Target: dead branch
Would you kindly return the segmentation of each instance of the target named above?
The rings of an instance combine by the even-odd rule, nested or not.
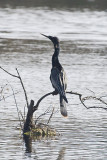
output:
[[[87,88],[86,89],[95,95],[95,92]]]
[[[26,91],[21,77],[17,68],[16,69],[18,76],[15,75],[10,73],[6,70],[0,66],[0,70],[1,69],[7,73],[8,74],[14,77],[19,79],[21,83],[24,93],[27,105],[27,109],[29,105]]]
[[[9,95],[5,97],[3,96],[4,97],[0,99],[0,101],[1,101],[10,97],[14,95],[12,94]],[[20,91],[14,93],[15,95],[21,92],[18,92]]]
[[[14,75],[10,73],[0,66],[0,68],[8,74],[14,77],[19,78],[19,76]]]
[[[46,94],[39,99],[34,107],[33,112],[35,112],[37,110],[40,103],[44,98],[50,95],[55,95],[55,91],[51,92],[50,92]]]
[[[87,108],[87,107],[82,100],[82,94],[75,92],[69,91],[71,92],[65,92],[69,94],[78,95],[80,100],[80,101],[83,105],[84,106]]]
[[[6,84],[2,87],[1,88],[0,94],[2,95],[4,88],[8,85]]]
[[[107,108],[105,107],[96,107],[98,106],[87,107],[85,103],[84,102],[89,99],[91,99],[89,98],[95,99],[106,105],[107,105],[107,103],[100,98],[98,98],[94,96],[90,96],[84,97],[82,99],[82,94],[76,92],[68,91],[65,93],[70,94],[71,94],[79,96],[79,99],[81,103],[84,107],[88,109],[95,108],[101,108],[107,110]],[[40,103],[43,99],[50,95],[56,95],[55,91],[51,92],[50,92],[46,94],[39,99],[34,107],[33,113],[34,112],[37,110]]]
[[[47,124],[49,124],[50,121],[54,113],[54,107],[52,111],[52,112],[48,120]]]
[[[51,112],[49,108],[48,108],[45,112],[38,116],[35,121],[35,125],[37,125],[38,120],[43,116]],[[52,109],[52,112],[50,116],[48,121],[51,121],[50,120],[53,114],[54,109],[53,111]],[[48,124],[49,122],[46,123]]]
[[[97,100],[106,105],[107,105],[107,103],[100,98],[98,98],[94,96],[90,96],[82,98],[82,101],[85,101],[91,99]]]
[[[1,87],[0,95],[1,94],[0,100],[0,101],[5,99],[4,98],[5,97],[2,95],[4,90],[7,85],[8,84],[4,85],[5,86]],[[3,97],[2,99],[1,97],[2,97]]]
[[[103,107],[99,106],[100,107],[96,106],[90,106],[92,107],[87,107],[87,109],[103,109],[107,111],[107,107]]]
[[[49,107],[46,111],[36,118],[35,125],[36,125],[38,120],[43,116],[49,113],[50,112]]]
[[[20,124],[21,130],[22,128],[22,126],[20,116],[18,107],[15,95],[14,91],[11,85],[12,84],[9,84],[13,93],[15,103],[17,111]]]
[[[19,111],[19,113],[21,116],[23,123],[25,122],[25,119],[21,111]]]
[[[107,110],[107,107],[99,107],[95,106],[87,107],[84,102],[87,100],[92,99],[93,99],[97,100],[106,105],[107,105],[107,103],[100,98],[98,98],[94,96],[90,96],[84,97],[82,99],[82,94],[76,93],[78,92],[74,92],[70,91],[72,92],[65,92],[71,94],[78,95],[81,103],[82,103],[85,108],[90,109],[95,108]],[[92,92],[92,91],[91,90],[91,92]],[[94,92],[93,91],[93,93],[94,93]]]
[[[88,96],[81,99],[83,100],[81,101],[85,102],[87,100],[93,99],[98,101],[101,102],[101,103],[106,105],[107,106],[107,103],[103,100],[100,98],[93,96]],[[87,107],[87,109],[90,109],[95,108],[107,110],[107,107],[106,107],[98,106],[100,107],[96,106],[90,106],[92,107]]]
[[[17,68],[16,69],[17,73],[21,83],[22,87],[24,91],[26,101],[27,105],[27,109],[29,105],[27,95],[23,82],[21,77]]]

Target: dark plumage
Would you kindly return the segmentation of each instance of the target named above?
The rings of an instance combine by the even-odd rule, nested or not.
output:
[[[54,52],[53,56],[52,57],[52,66],[50,78],[52,85],[55,90],[56,93],[60,95],[60,108],[61,114],[65,117],[67,117],[66,103],[68,103],[68,101],[66,97],[66,92],[67,84],[66,75],[63,68],[59,62],[59,59],[58,58],[60,49],[59,44],[59,39],[57,37],[47,36],[43,34],[42,35],[48,38],[53,42],[55,51]]]

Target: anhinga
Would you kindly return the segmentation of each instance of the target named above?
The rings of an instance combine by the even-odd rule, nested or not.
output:
[[[55,51],[54,52],[54,53],[52,57],[52,66],[50,78],[53,88],[55,89],[55,93],[60,95],[60,108],[61,114],[65,117],[67,117],[66,103],[68,103],[68,99],[67,101],[65,90],[66,92],[67,84],[66,75],[63,68],[59,62],[59,59],[58,59],[60,48],[59,43],[59,39],[57,37],[47,36],[43,34],[42,35],[48,38],[53,42]]]

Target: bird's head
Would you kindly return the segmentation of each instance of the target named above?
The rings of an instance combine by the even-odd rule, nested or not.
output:
[[[40,34],[46,37],[52,41],[54,45],[55,46],[59,46],[59,39],[56,37],[51,36],[47,36],[43,34]]]

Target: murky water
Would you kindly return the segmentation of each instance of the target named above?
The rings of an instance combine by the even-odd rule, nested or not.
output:
[[[0,65],[13,74],[17,74],[15,68],[18,68],[24,83],[29,99],[34,99],[36,101],[43,95],[53,90],[49,79],[51,67],[51,59],[53,52],[53,46],[51,42],[40,34],[41,33],[58,36],[60,40],[61,51],[59,59],[67,74],[68,82],[68,91],[72,90],[72,91],[81,93],[83,96],[94,95],[91,91],[95,92],[96,96],[102,96],[107,95],[107,11],[93,11],[85,9],[79,10],[74,9],[74,10],[55,9],[44,7],[36,7],[34,8],[0,8]],[[97,159],[105,160],[107,157],[106,147],[107,149],[107,113],[105,110],[97,109],[92,109],[88,110],[80,104],[78,97],[79,96],[67,95],[69,102],[67,106],[68,112],[68,118],[64,119],[60,114],[59,109],[59,97],[57,96],[46,98],[40,105],[36,115],[43,113],[48,107],[54,107],[59,110],[53,117],[51,121],[51,125],[56,128],[61,135],[52,139],[45,139],[32,141],[32,146],[28,153],[26,150],[25,144],[20,136],[19,124],[17,112],[13,96],[1,101],[0,102],[0,159],[16,159],[47,159],[58,160],[67,159],[69,160],[74,159],[78,160]],[[19,80],[12,77],[1,70],[0,71],[0,88],[6,84],[8,85],[4,88],[3,95],[5,96],[12,95],[12,90],[10,86],[11,84],[15,93],[20,92],[16,96],[17,103],[20,110],[24,112],[25,101],[23,92]],[[88,105],[95,105],[91,101]],[[45,120],[49,117],[46,115]]]

